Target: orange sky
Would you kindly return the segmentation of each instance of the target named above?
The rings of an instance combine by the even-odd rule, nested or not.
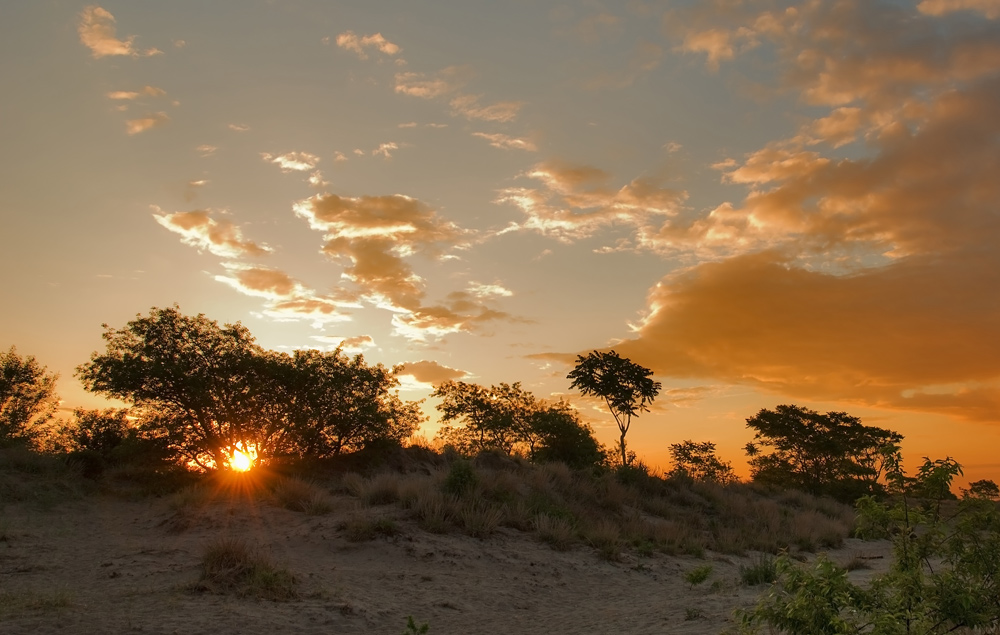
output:
[[[444,378],[487,384],[518,381],[541,398],[570,398],[607,444],[616,438],[613,423],[597,404],[567,393],[574,355],[609,346],[655,371],[664,393],[630,432],[631,446],[649,463],[666,468],[668,443],[712,440],[743,474],[747,416],[782,403],[845,411],[904,434],[906,464],[951,454],[966,466],[967,479],[1000,478],[1000,74],[1000,0],[450,2],[275,0],[253,2],[87,3],[57,1],[7,6],[0,30],[2,168],[0,172],[1,348],[15,345],[59,373],[65,407],[101,404],[73,379],[73,369],[101,346],[101,323],[121,326],[136,314],[169,304],[225,322],[242,321],[268,348],[337,347],[387,365],[404,363],[403,398],[422,399]]]

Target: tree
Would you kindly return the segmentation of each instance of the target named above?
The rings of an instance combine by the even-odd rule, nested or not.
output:
[[[903,436],[893,431],[863,424],[860,419],[841,412],[820,413],[793,405],[780,405],[774,410],[763,409],[747,420],[747,426],[756,431],[753,441],[747,444],[746,451],[750,457],[751,478],[755,481],[851,501],[864,494],[882,494],[885,490],[880,480],[884,475],[890,457],[897,453]]]
[[[715,444],[711,442],[696,442],[688,440],[681,443],[669,445],[669,450],[674,466],[668,474],[669,477],[686,477],[699,481],[708,481],[723,484],[731,483],[737,480],[730,463],[723,461],[717,457]]]
[[[52,420],[59,401],[54,391],[57,375],[50,373],[31,356],[23,357],[18,355],[15,347],[11,347],[6,353],[0,352],[0,445],[17,439],[30,440],[38,435],[43,426]]]
[[[368,367],[361,356],[350,360],[340,352],[297,351],[294,355],[263,350],[241,323],[220,325],[202,315],[184,316],[177,307],[163,309],[153,308],[148,316],[138,316],[121,329],[105,327],[106,352],[93,354],[89,363],[78,366],[77,374],[88,390],[133,403],[145,432],[164,441],[175,456],[206,469],[227,467],[237,450],[265,461],[278,455],[325,456],[360,447],[376,439],[408,437],[420,419],[416,404],[405,404],[388,391],[396,385],[395,377],[382,366]]]
[[[651,379],[652,371],[632,362],[627,358],[622,358],[613,350],[606,353],[595,350],[585,357],[578,356],[576,367],[566,377],[573,380],[570,388],[578,388],[583,395],[603,398],[615,420],[620,432],[619,448],[623,467],[629,463],[626,447],[626,435],[630,427],[632,417],[641,411],[646,411],[659,392],[661,383]]]
[[[496,450],[509,455],[522,455],[533,461],[548,462],[557,460],[575,468],[589,467],[603,462],[605,453],[587,425],[582,423],[566,402],[560,402],[553,404],[537,399],[529,392],[522,389],[520,383],[495,385],[488,387],[461,382],[448,381],[441,384],[432,395],[443,399],[436,409],[442,412],[442,426],[437,437],[466,454],[474,454],[487,450]]]
[[[994,480],[986,479],[982,479],[974,482],[970,482],[968,488],[962,488],[962,495],[963,499],[970,498],[975,498],[994,501],[1000,498],[1000,488]]]
[[[847,572],[822,555],[808,568],[793,563],[786,555],[778,560],[779,579],[752,610],[741,612],[741,633],[760,633],[763,626],[767,632],[794,635],[830,634],[883,635],[943,635],[947,633],[995,633],[1000,626],[1000,579],[996,574],[996,564],[1000,554],[1000,513],[995,502],[974,497],[967,498],[954,505],[946,518],[941,515],[941,498],[913,506],[907,498],[906,489],[943,493],[949,490],[954,477],[961,474],[961,466],[950,458],[934,461],[926,459],[914,478],[904,477],[897,455],[886,461],[888,481],[896,496],[887,504],[867,495],[857,501],[858,517],[857,535],[862,538],[892,539],[893,563],[887,572],[874,577],[865,588],[849,581]]]
[[[389,392],[400,384],[392,371],[381,365],[368,366],[361,354],[350,359],[338,349],[331,352],[312,350],[297,350],[291,355],[277,355],[272,361],[278,368],[283,403],[288,405],[288,422],[295,434],[295,443],[299,452],[308,456],[325,457],[358,450],[376,441],[401,441],[412,434],[424,418],[419,408],[419,402],[402,402],[397,393]]]
[[[479,385],[453,381],[446,381],[439,385],[431,395],[443,399],[436,407],[442,414],[441,420],[443,424],[437,436],[465,454],[474,454],[486,450],[497,450],[506,454],[522,453],[531,454],[534,438],[530,430],[530,419],[537,408],[537,401],[531,393],[523,390],[520,383],[495,385],[488,388]],[[453,422],[460,422],[461,426],[454,426]]]

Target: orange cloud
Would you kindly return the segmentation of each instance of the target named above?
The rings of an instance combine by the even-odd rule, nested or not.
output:
[[[166,91],[157,87],[150,86],[146,86],[140,91],[112,91],[107,94],[107,98],[114,100],[134,100],[144,95],[154,97],[161,97],[166,95]]]
[[[126,131],[128,135],[135,135],[165,124],[171,120],[164,111],[145,115],[144,117],[132,119],[126,121]]]
[[[374,48],[384,54],[393,56],[400,52],[400,47],[388,41],[379,33],[359,37],[352,31],[347,31],[338,35],[336,39],[337,46],[343,49],[351,51],[357,54],[359,58],[363,60],[369,58],[365,49]]]
[[[320,160],[320,157],[306,152],[291,152],[276,156],[269,153],[261,153],[261,158],[264,160],[279,166],[283,172],[300,171],[306,171],[313,170]]]
[[[582,238],[591,235],[600,228],[616,223],[638,226],[649,222],[652,216],[674,216],[679,210],[687,195],[683,191],[661,187],[654,179],[638,178],[617,189],[610,185],[611,175],[597,168],[554,161],[539,163],[524,175],[542,183],[542,188],[509,188],[501,192],[498,202],[513,203],[527,216],[526,220],[510,227],[504,231],[531,230],[566,241]]]
[[[433,361],[423,360],[415,362],[407,362],[401,365],[400,369],[395,373],[398,375],[407,375],[413,377],[416,381],[427,384],[436,385],[451,380],[457,380],[466,377],[468,373],[464,371],[445,366]]]
[[[141,51],[133,47],[135,36],[129,36],[124,41],[116,38],[116,22],[114,16],[106,10],[96,5],[92,5],[84,8],[80,15],[80,20],[78,24],[78,32],[81,42],[90,49],[93,57],[98,58],[109,56],[129,56],[136,57],[156,55],[162,53],[159,49],[152,48]]]
[[[395,92],[425,99],[432,99],[450,94],[456,91],[468,81],[472,75],[471,67],[466,66],[450,66],[432,75],[416,72],[403,72],[395,74]]]
[[[462,94],[453,98],[449,103],[454,113],[468,118],[466,119],[499,122],[508,122],[514,120],[525,102],[515,101],[504,101],[485,106],[480,105],[479,100],[482,96],[476,95]]]
[[[981,13],[988,18],[993,19],[1000,17],[1000,1],[996,0],[923,0],[916,6],[920,12],[930,15],[938,16],[957,11],[972,11]]]
[[[915,257],[851,275],[835,275],[802,269],[770,251],[702,265],[664,279],[649,294],[649,312],[634,339],[617,344],[614,349],[666,377],[706,377],[753,386],[798,398],[840,400],[881,407],[960,413],[966,407],[968,417],[998,420],[997,410],[988,411],[985,405],[1000,402],[1000,371],[996,364],[1000,350],[1000,306],[994,301],[1000,289],[1000,259],[995,252],[980,252],[946,260],[934,257]]]
[[[170,231],[181,235],[184,243],[197,248],[207,250],[215,255],[225,257],[256,256],[265,254],[271,251],[267,246],[259,246],[250,240],[244,240],[238,227],[228,220],[217,221],[211,217],[209,211],[199,210],[163,214],[158,207],[152,206],[155,211],[153,215],[159,224]]]

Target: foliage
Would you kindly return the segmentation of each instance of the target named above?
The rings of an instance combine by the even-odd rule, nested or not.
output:
[[[200,581],[192,586],[193,590],[222,594],[233,593],[242,597],[250,597],[275,601],[284,601],[296,599],[298,595],[295,576],[285,569],[277,567],[260,548],[251,546],[240,538],[221,538],[207,545],[202,560],[202,571]]]
[[[613,350],[606,353],[595,350],[585,357],[578,355],[576,367],[566,377],[572,380],[571,388],[578,388],[584,396],[596,396],[604,399],[619,428],[620,434],[619,446],[622,466],[629,464],[625,438],[630,426],[632,417],[641,411],[648,411],[648,406],[656,397],[661,387],[661,383],[651,379],[652,371],[632,362],[627,358],[622,358]]]
[[[864,494],[880,495],[886,492],[881,480],[892,456],[897,454],[902,435],[892,431],[862,424],[860,419],[841,412],[820,413],[793,405],[779,405],[774,411],[763,409],[747,420],[747,426],[756,431],[753,441],[745,447],[750,458],[751,478],[757,482],[806,491],[817,495],[829,495],[840,500],[852,501]]]
[[[520,383],[495,385],[487,387],[462,382],[448,381],[438,386],[433,395],[442,399],[437,409],[442,412],[442,427],[437,435],[440,440],[467,455],[477,454],[485,451],[498,451],[508,455],[523,455],[534,461],[545,462],[561,461],[574,468],[590,467],[604,462],[604,450],[594,437],[590,427],[582,423],[567,403],[559,402],[554,404],[538,400],[529,392],[522,390]]]
[[[416,430],[423,418],[418,403],[403,401],[392,391],[399,383],[392,371],[379,364],[368,366],[361,355],[350,358],[338,351],[297,350],[291,355],[271,355],[282,392],[281,402],[292,405],[287,412],[288,426],[296,432],[296,451],[307,456],[322,457],[360,450],[374,443],[389,441],[401,442]]]
[[[463,459],[459,459],[452,463],[443,483],[443,488],[446,493],[456,496],[460,496],[473,490],[478,482],[478,477],[471,463]]]
[[[716,454],[716,448],[714,442],[695,442],[687,439],[681,443],[669,445],[669,451],[674,466],[666,476],[671,477],[685,477],[700,481],[707,481],[725,484],[738,481],[729,462],[722,461]]]
[[[684,579],[693,587],[698,585],[706,581],[713,571],[713,566],[710,564],[706,564],[694,568],[684,573]]]
[[[887,462],[889,485],[898,495],[893,503],[882,503],[870,496],[858,500],[859,534],[863,537],[891,537],[893,544],[893,563],[888,573],[875,577],[867,589],[849,582],[846,571],[822,556],[810,570],[796,566],[787,558],[778,559],[779,580],[754,608],[741,615],[743,633],[759,633],[762,625],[771,633],[804,634],[822,633],[888,635],[936,635],[953,632],[996,632],[1000,625],[1000,582],[996,575],[996,562],[1000,561],[1000,512],[993,501],[973,497],[943,506],[943,497],[914,504],[904,488],[912,480],[911,491],[942,493],[961,472],[961,466],[951,459],[932,461],[926,458],[914,479],[906,479],[897,460]]]
[[[403,635],[424,635],[429,632],[429,623],[424,623],[419,626],[418,627],[412,616],[408,616],[406,629],[403,633]]]
[[[58,399],[54,391],[57,375],[50,373],[31,356],[23,357],[17,354],[16,348],[12,347],[5,353],[0,352],[0,446],[18,439],[30,440],[39,434],[43,426],[52,420],[58,404]]]
[[[970,483],[968,488],[962,488],[962,498],[976,498],[988,500],[995,500],[1000,499],[1000,487],[993,481],[988,479],[979,480]]]
[[[744,565],[741,564],[739,568],[741,582],[748,586],[754,586],[762,584],[766,584],[774,582],[777,577],[778,572],[775,558],[767,554],[760,554],[748,564]]]
[[[204,468],[226,467],[236,448],[247,453],[252,449],[263,462],[276,455],[326,456],[360,448],[375,441],[407,437],[421,420],[416,404],[402,403],[390,390],[398,384],[392,373],[380,365],[368,367],[360,355],[351,360],[340,352],[298,351],[293,355],[263,350],[241,323],[220,326],[203,315],[184,316],[177,307],[151,310],[148,316],[138,316],[120,330],[105,326],[106,352],[93,354],[90,361],[76,370],[86,389],[132,403],[140,417],[143,432],[161,439],[175,456]]]

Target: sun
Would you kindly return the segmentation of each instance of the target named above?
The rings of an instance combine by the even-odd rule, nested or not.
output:
[[[229,464],[230,468],[236,471],[243,472],[249,471],[253,466],[256,455],[255,448],[247,445],[245,451],[237,448],[233,448]]]

